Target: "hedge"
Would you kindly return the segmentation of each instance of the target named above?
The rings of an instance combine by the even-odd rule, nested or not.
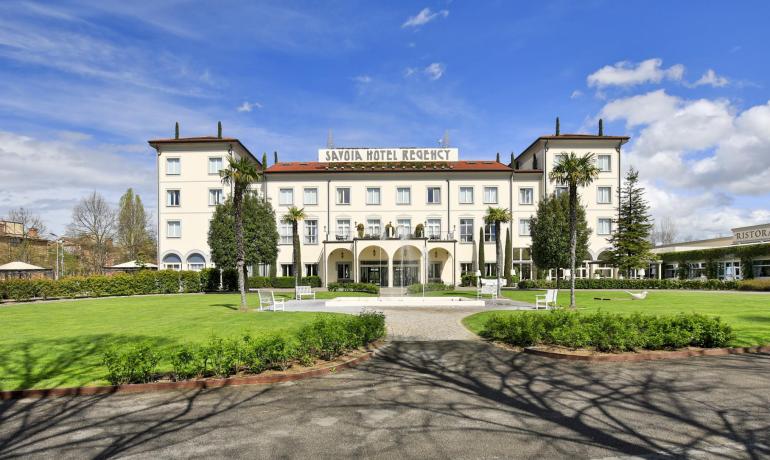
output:
[[[228,339],[212,336],[206,344],[185,344],[165,352],[157,352],[148,344],[142,343],[131,346],[112,346],[104,352],[102,361],[107,370],[106,378],[111,384],[144,383],[167,377],[177,380],[211,377],[227,377],[238,374],[255,374],[272,369],[284,370],[296,363],[311,365],[318,359],[331,360],[351,350],[371,344],[385,335],[385,322],[383,313],[365,311],[356,316],[345,315],[332,317],[320,316],[299,330],[295,337],[275,334],[257,337],[246,335]],[[160,362],[167,362],[171,364],[172,371],[170,375],[161,375],[157,369]]]
[[[424,292],[450,291],[454,290],[454,286],[441,283],[437,283],[428,283],[424,285]],[[407,286],[407,292],[410,294],[421,294],[423,291],[423,285],[418,283]]]
[[[57,280],[45,279],[16,279],[0,281],[0,298],[22,301],[38,298],[42,299],[88,297],[119,296],[154,294],[188,293],[201,291],[201,277],[199,272],[162,270],[158,271],[143,270],[135,273],[123,273],[111,275],[97,275],[85,277],[68,277]]]
[[[515,346],[555,345],[576,349],[589,349],[605,352],[625,352],[641,349],[654,350],[683,348],[688,346],[710,348],[727,346],[736,337],[730,326],[721,322],[719,318],[693,313],[663,316],[640,314],[625,315],[602,312],[584,313],[562,309],[548,312],[518,312],[512,315],[495,314],[486,321],[480,334],[487,339],[503,342]]]
[[[738,290],[755,291],[770,291],[770,279],[764,279],[760,280],[756,279],[749,280],[743,280],[738,282]]]
[[[343,283],[329,283],[327,287],[328,291],[333,292],[361,292],[375,294],[379,294],[380,290],[380,286],[375,284],[367,283],[363,283],[345,282]]]
[[[249,278],[247,284],[249,288],[295,288],[295,277],[263,277],[255,276]],[[302,277],[299,284],[314,287],[321,287],[322,283],[320,277],[316,276]]]
[[[746,281],[696,280],[662,279],[621,279],[604,278],[600,279],[575,279],[575,289],[679,289],[702,290],[735,290],[740,288],[741,283]],[[523,280],[518,283],[519,289],[551,289],[556,287],[556,281],[538,280]],[[560,288],[569,288],[568,280],[559,281]]]

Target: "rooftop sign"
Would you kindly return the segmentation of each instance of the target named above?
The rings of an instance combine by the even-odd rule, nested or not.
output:
[[[354,148],[318,149],[318,158],[319,162],[331,163],[342,162],[424,162],[449,161],[458,161],[459,157],[459,152],[457,148],[411,148],[396,147],[392,148]]]
[[[734,242],[735,244],[765,241],[770,241],[770,224],[766,224],[764,225],[760,225],[733,229],[734,237]]]

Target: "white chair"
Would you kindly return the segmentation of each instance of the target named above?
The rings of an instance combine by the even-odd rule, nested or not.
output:
[[[643,291],[640,293],[633,293],[629,291],[624,291],[627,293],[632,297],[632,300],[645,300],[648,293],[647,291]]]
[[[545,294],[540,295],[536,295],[536,309],[539,309],[541,306],[546,309],[551,308],[555,308],[556,306],[558,290],[554,289],[548,289]]]
[[[273,291],[270,291],[269,295],[264,291],[258,289],[259,305],[259,311],[263,311],[265,309],[275,311],[285,311],[285,300],[278,300],[276,299]]]
[[[497,288],[496,284],[482,284],[482,286],[477,289],[477,298],[481,298],[487,295],[491,295],[493,299],[497,299]]]
[[[303,297],[310,297],[314,300],[316,297],[315,292],[312,291],[311,286],[295,286],[295,300],[302,300]]]

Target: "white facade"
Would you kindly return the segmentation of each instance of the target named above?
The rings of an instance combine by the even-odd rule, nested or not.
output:
[[[276,211],[280,240],[276,271],[279,276],[293,274],[291,228],[279,221],[291,206],[303,208],[307,216],[300,224],[303,275],[319,275],[325,283],[346,280],[375,282],[385,286],[405,285],[426,280],[460,285],[461,274],[477,266],[478,244],[484,244],[486,266],[477,267],[486,275],[494,276],[496,252],[494,238],[486,229],[483,243],[478,238],[489,206],[511,209],[513,220],[501,228],[502,245],[507,231],[511,230],[514,268],[518,276],[531,277],[529,249],[528,220],[535,212],[540,198],[555,191],[556,184],[547,179],[559,153],[594,153],[607,166],[594,185],[580,192],[592,232],[589,244],[592,259],[584,263],[578,276],[612,275],[603,268],[600,256],[607,247],[607,235],[599,233],[616,215],[617,193],[620,182],[620,148],[628,137],[565,135],[540,137],[510,165],[491,161],[460,160],[457,149],[424,148],[356,149],[320,149],[317,162],[280,162],[266,169],[261,189]],[[212,190],[223,189],[218,174],[208,172],[211,158],[225,157],[231,145],[235,154],[251,155],[237,140],[213,141],[208,138],[150,142],[158,150],[159,180],[159,255],[161,268],[194,269],[202,267],[189,257],[198,253],[204,260],[204,266],[212,266],[205,235],[216,204],[207,200]],[[178,158],[181,162],[179,174],[167,174],[166,161]],[[168,191],[180,190],[179,204]],[[417,235],[418,225],[425,229]],[[181,234],[176,234],[178,220]],[[266,275],[266,268],[257,270]]]

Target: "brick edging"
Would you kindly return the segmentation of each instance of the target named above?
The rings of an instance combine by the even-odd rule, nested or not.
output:
[[[578,355],[553,351],[544,350],[537,347],[528,347],[524,349],[524,352],[544,357],[574,361],[597,362],[633,362],[657,360],[678,359],[703,356],[723,356],[736,354],[757,353],[770,353],[770,345],[759,346],[727,348],[717,348],[690,350],[684,350],[649,352],[631,352],[616,354],[586,355]]]
[[[136,393],[188,389],[207,389],[233,386],[259,384],[268,384],[301,380],[331,374],[340,369],[351,368],[376,356],[389,343],[385,342],[381,344],[374,344],[365,354],[338,364],[326,364],[321,367],[297,373],[264,375],[260,374],[242,377],[214,378],[189,380],[174,382],[162,382],[100,386],[71,387],[57,388],[12,390],[0,391],[0,401],[27,398],[42,398],[72,396],[83,396],[124,393]]]

